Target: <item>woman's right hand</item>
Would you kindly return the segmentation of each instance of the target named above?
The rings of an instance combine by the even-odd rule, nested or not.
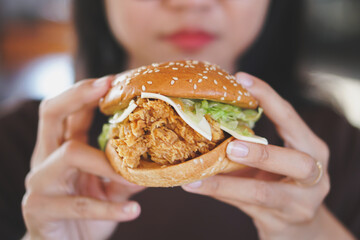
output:
[[[104,239],[110,236],[119,222],[132,220],[140,215],[140,207],[138,203],[128,200],[130,196],[144,188],[128,182],[113,171],[103,152],[87,145],[87,133],[92,121],[94,109],[97,105],[99,100],[107,91],[111,84],[112,77],[105,77],[97,80],[85,80],[78,83],[68,90],[53,98],[43,101],[40,106],[38,135],[34,152],[31,161],[31,169],[26,179],[26,193],[23,198],[22,209],[27,231],[25,238],[38,239]]]

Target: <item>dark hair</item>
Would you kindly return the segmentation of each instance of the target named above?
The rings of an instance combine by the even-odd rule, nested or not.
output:
[[[276,0],[272,0],[266,22],[260,35],[256,41],[243,57],[239,58],[238,70],[244,71],[254,75],[266,81],[282,95],[291,102],[294,102],[299,94],[297,65],[299,44],[299,34],[301,19],[302,1]],[[103,76],[109,74],[120,72],[126,69],[126,52],[118,43],[114,38],[109,28],[106,18],[103,0],[74,0],[74,20],[78,43],[77,54],[77,76],[81,76],[81,78],[94,78]]]

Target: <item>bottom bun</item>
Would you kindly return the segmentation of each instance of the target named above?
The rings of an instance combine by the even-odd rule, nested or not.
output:
[[[129,168],[123,163],[110,141],[108,142],[105,153],[115,171],[124,177],[128,181],[139,185],[151,187],[169,187],[182,185],[206,178],[221,173],[226,173],[244,168],[247,166],[236,163],[226,158],[226,148],[228,143],[234,139],[232,136],[223,142],[213,150],[196,158],[189,160],[185,162],[173,165],[160,165],[154,162],[150,162],[142,160],[137,168]]]

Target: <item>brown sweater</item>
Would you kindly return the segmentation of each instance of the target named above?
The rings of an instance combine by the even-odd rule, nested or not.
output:
[[[136,220],[131,222],[119,224],[119,226],[111,239],[173,239],[257,239],[257,232],[250,218],[240,211],[233,207],[210,198],[188,193],[177,187],[164,189],[156,188],[148,189],[133,197],[142,205],[142,215]],[[297,109],[300,114],[318,136],[325,140],[330,147],[331,155],[329,170],[332,186],[331,191],[326,200],[326,204],[336,217],[360,239],[360,131],[349,125],[345,119],[327,108],[308,106]],[[0,239],[18,239],[24,234],[25,230],[20,207],[22,197],[24,193],[24,178],[29,170],[29,163],[36,137],[38,102],[32,101],[23,104],[15,111],[0,118]],[[265,118],[258,123],[256,130],[257,134],[264,136],[273,144],[281,145],[281,141],[270,122]],[[104,118],[97,113],[90,135],[92,146],[96,141],[96,137],[99,133]]]

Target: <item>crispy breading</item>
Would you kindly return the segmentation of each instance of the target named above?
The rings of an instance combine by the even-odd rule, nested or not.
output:
[[[206,153],[211,150],[225,138],[224,134],[217,122],[207,116],[206,117],[212,129],[212,141],[208,140],[193,129],[183,121],[170,105],[160,100],[144,99],[140,98],[135,102],[138,106],[128,118],[112,129],[111,138],[116,139],[114,142],[116,150],[126,165],[131,168],[136,168],[140,163],[141,159],[146,159],[164,165],[180,163]]]

